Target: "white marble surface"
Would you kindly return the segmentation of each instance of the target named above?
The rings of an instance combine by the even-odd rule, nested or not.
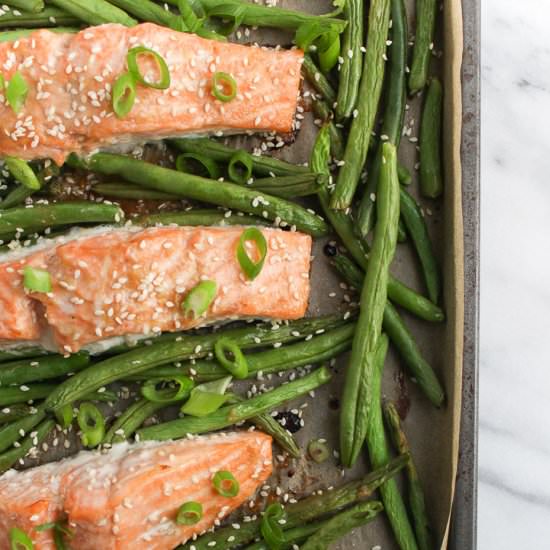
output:
[[[513,549],[548,550],[550,546],[550,365],[549,357],[550,325],[550,3],[545,0],[480,0],[482,5],[482,118],[481,309],[479,504],[479,550]]]

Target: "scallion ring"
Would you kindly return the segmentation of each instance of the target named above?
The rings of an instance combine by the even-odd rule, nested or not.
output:
[[[97,407],[91,403],[86,402],[81,404],[77,416],[77,421],[81,431],[81,440],[84,446],[91,448],[97,447],[102,441],[105,435],[105,420],[103,415]]]
[[[219,470],[213,477],[212,482],[215,490],[222,496],[230,498],[237,496],[239,494],[240,488],[239,482],[237,481],[231,472],[223,470]]]
[[[193,501],[189,501],[180,506],[177,514],[176,521],[177,525],[193,525],[197,523],[202,519],[203,513],[203,508],[201,504],[197,502]]]
[[[16,527],[9,530],[9,538],[11,546],[11,550],[34,550],[34,545],[31,538],[23,531]]]
[[[217,285],[215,281],[210,280],[206,280],[199,283],[188,293],[183,302],[182,306],[186,317],[191,315],[193,319],[197,319],[205,313],[216,297],[217,289]]]
[[[214,179],[218,179],[221,175],[221,171],[217,163],[210,158],[204,155],[196,153],[181,153],[176,160],[176,169],[181,172],[190,173],[196,173],[201,176],[205,176]],[[200,165],[198,170],[193,171],[189,160],[194,161]]]
[[[113,110],[118,118],[124,118],[129,114],[133,107],[136,97],[136,83],[134,78],[130,73],[126,72],[118,77],[113,86],[112,99]]]
[[[229,177],[233,182],[241,184],[246,184],[252,176],[253,164],[250,154],[242,150],[238,150],[231,158],[228,165],[228,173]]]
[[[239,240],[237,247],[237,258],[240,265],[249,280],[255,279],[260,273],[263,267],[267,254],[267,242],[262,232],[255,227],[251,227],[244,230]],[[259,254],[259,259],[255,261],[251,258],[246,248],[246,243],[250,241],[255,243],[257,251]]]
[[[147,380],[143,385],[141,389],[142,396],[149,401],[156,403],[174,403],[182,401],[188,397],[194,386],[193,380],[185,376],[174,376],[169,379],[155,379]],[[166,387],[159,388],[157,387],[161,384]],[[172,385],[167,387],[167,383]]]
[[[134,77],[135,81],[140,83],[145,86],[156,89],[166,89],[170,87],[171,80],[169,70],[166,62],[161,55],[151,49],[142,46],[138,46],[129,50],[127,57],[127,62],[129,73]],[[145,56],[152,57],[156,63],[159,73],[159,80],[155,82],[148,80],[140,71],[138,60],[139,56]]]
[[[202,25],[205,18],[204,12],[201,18],[196,14],[189,0],[178,0],[177,4],[181,17],[181,19],[185,26],[187,32],[195,33],[199,30]]]
[[[42,269],[34,268],[30,266],[26,266],[23,270],[23,282],[24,288],[30,291],[35,292],[49,293],[52,289],[51,277],[48,271]]]
[[[221,379],[206,383],[201,384],[193,389],[189,399],[181,408],[181,412],[190,416],[201,417],[207,416],[216,411],[228,401],[232,398],[232,394],[226,394],[226,391],[233,377],[229,376]]]
[[[326,461],[330,456],[330,452],[328,447],[325,442],[317,439],[309,441],[308,448],[308,453],[311,458],[317,463],[322,463]]]
[[[237,96],[237,84],[233,76],[225,72],[215,72],[212,78],[212,93],[215,98],[223,102],[230,102]]]
[[[214,352],[217,359],[222,366],[236,378],[241,379],[245,379],[248,375],[248,364],[246,359],[238,345],[232,340],[226,337],[221,337],[216,342],[214,346]],[[232,358],[228,358],[228,354],[232,354]]]
[[[55,411],[55,415],[58,422],[62,429],[68,428],[72,423],[74,417],[73,408],[72,404],[67,404],[60,408]]]
[[[320,67],[323,72],[327,73],[337,64],[340,53],[340,37],[339,33],[335,31],[324,33],[317,41],[317,53]]]
[[[16,71],[5,88],[5,93],[8,103],[16,115],[21,111],[26,101],[29,90],[29,87],[26,81],[19,71]]]
[[[33,190],[39,190],[41,187],[40,181],[32,169],[26,161],[15,157],[5,157],[5,165],[12,176],[20,183],[26,187]]]
[[[278,550],[284,547],[285,540],[284,533],[279,522],[285,515],[282,505],[278,503],[272,503],[265,511],[262,517],[260,528],[262,536],[271,550]]]

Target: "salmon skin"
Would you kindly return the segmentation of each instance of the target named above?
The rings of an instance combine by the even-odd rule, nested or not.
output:
[[[29,160],[49,157],[61,165],[69,153],[86,154],[98,149],[162,138],[220,131],[236,132],[251,131],[291,132],[299,92],[303,54],[299,49],[288,51],[246,46],[204,39],[192,34],[182,33],[146,22],[130,28],[115,23],[87,28],[75,34],[39,30],[15,41],[0,43],[0,72],[8,82],[17,70],[27,82],[29,90],[25,105],[16,115],[0,93],[0,118],[2,125],[0,136],[0,156],[9,155]],[[135,46],[144,46],[158,52],[167,63],[172,83],[168,89],[160,90],[137,85],[137,102],[126,117],[119,119],[113,112],[111,94],[114,82],[126,69],[127,52]],[[212,79],[215,72],[226,72],[237,82],[237,95],[233,101],[222,102],[212,95]],[[153,61],[145,57],[141,69],[153,80],[159,76]]]
[[[131,335],[153,336],[166,331],[179,331],[214,323],[245,318],[297,319],[304,316],[307,308],[310,288],[309,275],[312,237],[304,234],[268,228],[261,229],[267,243],[267,253],[261,273],[253,281],[247,278],[235,255],[244,227],[176,227],[170,226],[136,230],[120,229],[73,240],[0,265],[0,338],[5,341],[32,340],[45,331],[51,332],[60,352],[75,353],[85,346],[107,339]],[[215,296],[205,314],[197,318],[185,314],[181,306],[184,299],[195,286],[205,280],[215,281],[217,289]],[[48,271],[52,285],[51,293],[28,292],[22,285],[22,272],[25,265]]]
[[[272,472],[272,457],[271,438],[260,432],[231,432],[172,442],[134,445],[118,444],[107,454],[84,452],[75,457],[22,472],[9,471],[0,478],[0,550],[10,550],[8,531],[15,526],[24,531],[33,539],[35,550],[55,550],[52,530],[39,532],[34,528],[45,523],[65,521],[74,533],[68,544],[76,550],[169,550],[212,527],[251,497]],[[236,497],[225,497],[217,493],[212,484],[212,477],[216,471],[230,471],[241,486]],[[204,509],[202,519],[194,525],[180,526],[175,521],[179,507],[190,500],[200,503]]]

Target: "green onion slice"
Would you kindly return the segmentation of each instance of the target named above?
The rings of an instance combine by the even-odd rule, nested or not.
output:
[[[103,415],[97,407],[91,403],[86,402],[81,404],[77,416],[77,421],[81,431],[82,431],[81,440],[84,445],[89,448],[93,448],[99,445],[105,436],[105,420]]]
[[[168,379],[152,379],[145,382],[141,389],[142,396],[153,403],[174,403],[185,400],[190,394],[194,386],[194,382],[189,378],[185,376],[174,376]],[[158,389],[159,385],[165,386]]]
[[[11,546],[11,550],[33,550],[34,546],[32,541],[30,537],[23,531],[16,527],[9,530],[9,538]]]
[[[272,503],[265,511],[262,517],[260,528],[262,535],[268,546],[272,550],[281,550],[284,546],[285,540],[284,533],[279,522],[285,515],[282,505],[278,503]]]
[[[232,19],[232,24],[228,25],[218,25],[217,30],[224,35],[228,36],[238,29],[238,27],[242,25],[247,9],[247,5],[229,4],[224,4],[223,2],[218,6],[214,6],[208,10],[208,18],[219,18],[225,20]]]
[[[154,51],[143,46],[138,46],[129,50],[127,57],[127,63],[129,72],[134,78],[138,82],[147,87],[158,89],[166,89],[170,87],[171,80],[169,70],[166,62],[161,55]],[[159,80],[155,82],[151,82],[144,77],[140,71],[138,62],[139,56],[146,56],[150,57],[156,62],[159,73]]]
[[[232,181],[241,184],[246,184],[252,176],[253,162],[249,153],[239,149],[231,158],[228,165],[228,175]]]
[[[113,86],[112,99],[113,110],[118,118],[124,118],[129,114],[133,107],[136,97],[136,85],[134,77],[126,71],[118,77]]]
[[[193,389],[189,399],[181,408],[181,412],[190,416],[201,417],[207,416],[217,410],[232,398],[232,394],[226,394],[226,391],[233,377],[229,376],[218,380],[202,384]]]
[[[212,480],[213,485],[215,490],[222,496],[230,498],[237,496],[239,494],[240,488],[239,482],[238,482],[230,471],[221,470],[216,472]]]
[[[0,76],[0,92],[4,90],[5,88],[5,79],[3,75],[1,73]]]
[[[72,404],[67,404],[62,407],[55,410],[55,415],[58,422],[62,429],[68,428],[72,423],[74,417],[73,408]]]
[[[24,106],[29,91],[29,87],[26,81],[19,71],[15,72],[5,89],[6,98],[14,113],[18,114]]]
[[[181,172],[190,173],[197,173],[202,176],[206,176],[212,179],[218,179],[221,175],[221,171],[217,163],[210,158],[204,155],[196,153],[181,153],[176,160],[176,169]],[[198,170],[193,171],[191,164],[188,160],[194,161],[200,165]]]
[[[5,157],[5,165],[12,176],[19,182],[26,187],[33,190],[39,190],[41,187],[40,181],[32,169],[26,161],[15,157]]]
[[[205,18],[205,15],[203,11],[202,17],[197,16],[189,0],[178,0],[177,5],[181,16],[180,20],[184,23],[186,32],[196,33],[202,25]]]
[[[192,315],[193,319],[197,319],[205,313],[215,298],[217,291],[217,285],[215,281],[205,280],[197,284],[187,295],[184,300],[182,305],[185,316]]]
[[[229,338],[225,337],[221,337],[216,342],[214,348],[214,352],[217,359],[222,366],[235,377],[239,379],[245,379],[248,375],[248,364],[246,358],[237,344]],[[232,357],[228,358],[229,353]]]
[[[239,240],[237,247],[237,258],[240,265],[247,277],[251,280],[255,279],[260,273],[263,267],[267,254],[267,242],[261,231],[255,227],[251,227],[244,230]],[[250,241],[255,243],[260,258],[256,261],[252,260],[246,249],[246,243]]]
[[[176,523],[179,525],[193,525],[197,523],[202,519],[203,513],[203,508],[201,504],[194,501],[190,501],[185,503],[179,508],[176,519]]]
[[[318,22],[308,22],[299,26],[296,32],[295,38],[295,42],[302,50],[307,51],[313,49],[317,51],[321,68],[324,72],[328,72],[336,65],[340,51],[340,36],[338,31],[329,29],[325,26],[320,25]]]
[[[212,93],[215,98],[223,102],[230,102],[237,96],[237,84],[233,76],[225,72],[215,72],[212,78]]]
[[[330,456],[330,452],[328,446],[324,442],[320,440],[314,439],[309,442],[308,447],[308,453],[311,458],[317,463],[322,463],[326,461]]]
[[[51,278],[49,273],[45,270],[31,267],[32,266],[25,266],[23,273],[23,280],[24,288],[30,291],[36,292],[49,293],[52,289]]]

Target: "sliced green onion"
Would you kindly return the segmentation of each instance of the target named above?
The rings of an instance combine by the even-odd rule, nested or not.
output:
[[[202,519],[203,513],[203,508],[201,504],[194,501],[190,501],[185,503],[179,508],[176,519],[176,523],[179,525],[193,525],[197,523]]]
[[[317,51],[321,69],[325,72],[329,72],[337,63],[340,51],[340,36],[338,31],[329,29],[325,26],[321,25],[317,22],[308,22],[303,24],[297,29],[295,37],[295,42],[300,48],[306,52],[312,50]]]
[[[205,15],[201,18],[198,17],[190,3],[189,0],[178,0],[177,5],[181,16],[181,20],[185,26],[185,32],[196,33],[202,25]]]
[[[224,4],[223,2],[216,6],[209,7],[208,12],[209,18],[219,18],[222,20],[226,20],[230,18],[234,21],[229,25],[224,25],[220,24],[217,26],[217,30],[227,36],[233,33],[238,27],[242,25],[247,9],[246,4]]]
[[[248,375],[248,364],[246,359],[238,345],[232,340],[226,337],[221,337],[216,342],[214,348],[214,352],[217,359],[222,366],[235,377],[239,379],[245,379]],[[228,358],[228,354],[232,354],[232,358]]]
[[[259,275],[263,267],[267,254],[267,242],[261,231],[255,227],[251,227],[244,230],[239,240],[237,247],[237,258],[241,267],[248,279],[253,280]],[[257,261],[253,261],[246,250],[246,242],[253,241],[254,242],[260,257]]]
[[[91,403],[81,403],[77,417],[77,421],[81,431],[82,431],[81,438],[83,445],[89,448],[93,448],[99,445],[105,436],[105,420],[103,415],[97,407]]]
[[[183,302],[182,307],[186,316],[192,315],[193,319],[197,319],[205,313],[215,298],[217,291],[217,285],[215,281],[207,280],[199,283],[188,293]]]
[[[11,550],[33,550],[34,546],[32,541],[30,537],[23,531],[16,527],[9,530],[9,538],[11,546]]]
[[[204,155],[196,153],[181,153],[176,160],[176,169],[181,172],[192,173],[197,173],[197,171],[193,172],[188,161],[190,159],[200,164],[203,169],[202,171],[198,172],[198,175],[207,175],[212,179],[218,179],[221,175],[220,169],[217,163],[210,158]]]
[[[233,395],[225,393],[233,377],[229,376],[218,380],[202,384],[193,389],[189,399],[181,408],[181,412],[190,416],[201,417],[207,416],[216,411],[228,401]]]
[[[23,280],[24,288],[30,291],[36,292],[49,293],[52,289],[51,278],[49,273],[45,270],[31,267],[32,266],[25,266],[23,273]]]
[[[175,376],[168,379],[153,379],[146,381],[141,390],[143,397],[149,401],[156,403],[174,403],[185,400],[190,394],[194,386],[194,382],[189,378],[185,376]],[[161,384],[166,386],[166,382],[170,382],[172,387],[164,387],[160,389],[156,387]]]
[[[20,112],[24,105],[29,91],[28,85],[26,81],[19,71],[16,71],[5,88],[6,98],[13,111],[17,114]]]
[[[171,80],[169,70],[166,62],[161,55],[154,51],[143,46],[138,46],[129,50],[127,57],[127,63],[129,71],[136,81],[147,87],[158,89],[166,89],[170,87]],[[139,56],[150,56],[155,60],[160,74],[160,79],[156,82],[151,82],[144,77],[140,71],[138,61]]]
[[[278,503],[272,503],[265,511],[262,517],[260,528],[263,537],[268,546],[272,550],[281,550],[284,546],[285,540],[284,533],[279,522],[285,515],[282,505]]]
[[[58,422],[62,429],[68,428],[72,423],[74,416],[73,408],[72,404],[67,404],[60,408],[55,410],[55,415]]]
[[[237,96],[237,83],[231,74],[224,72],[215,72],[212,78],[212,93],[215,98],[223,102],[230,102]]]
[[[12,176],[19,182],[26,187],[32,190],[39,190],[41,187],[40,181],[32,169],[27,162],[21,159],[13,157],[5,157],[5,164]]]
[[[0,76],[0,91],[3,91],[5,88],[5,79],[3,75],[1,73]]]
[[[124,118],[129,114],[133,107],[136,97],[136,85],[134,77],[130,73],[126,72],[118,77],[113,86],[112,99],[113,110],[118,118]]]
[[[328,446],[323,441],[314,439],[309,442],[308,447],[308,453],[311,458],[317,463],[322,463],[326,461],[330,456],[330,452]]]
[[[54,530],[54,538],[55,546],[56,550],[67,550],[67,547],[65,543],[64,537],[70,538],[74,536],[74,532],[64,525],[65,524],[54,522],[50,522],[39,525],[34,528],[37,532],[41,532],[46,531],[52,529]]]
[[[238,482],[230,471],[221,470],[216,472],[212,480],[215,490],[222,496],[230,498],[237,496],[239,494],[240,488],[239,482]]]
[[[238,150],[231,158],[228,165],[228,174],[231,180],[236,183],[245,184],[249,181],[252,176],[253,164],[250,154],[242,150]]]

